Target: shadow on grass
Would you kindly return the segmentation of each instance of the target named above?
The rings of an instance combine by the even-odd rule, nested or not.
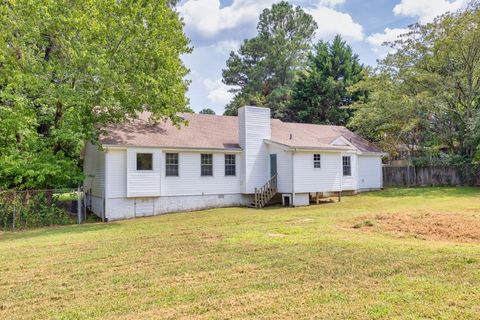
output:
[[[78,225],[72,225],[54,226],[35,229],[29,229],[21,230],[13,232],[12,231],[0,232],[0,242],[11,240],[28,239],[37,237],[46,236],[62,235],[67,234],[73,235],[90,232],[109,230],[120,226],[115,223],[99,223],[89,223]]]
[[[476,195],[480,196],[480,188],[476,187],[419,187],[403,188],[389,187],[382,191],[365,193],[365,196],[393,198],[394,197],[414,197],[431,198],[454,197],[471,197]]]

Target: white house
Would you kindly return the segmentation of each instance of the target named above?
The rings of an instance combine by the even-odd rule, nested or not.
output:
[[[103,149],[88,143],[85,153],[84,170],[86,175],[85,188],[90,195],[89,199],[92,211],[107,220],[123,219],[179,211],[186,211],[212,207],[245,206],[252,204],[262,206],[275,195],[281,195],[282,204],[297,206],[308,205],[312,194],[348,191],[353,192],[382,188],[381,150],[344,127],[322,125],[287,123],[271,118],[269,108],[244,107],[239,110],[239,117],[193,114],[182,114],[189,124],[178,129],[169,122],[155,123],[149,122],[147,113],[142,114],[140,118],[124,125],[118,125],[108,129],[108,134],[100,139]]]

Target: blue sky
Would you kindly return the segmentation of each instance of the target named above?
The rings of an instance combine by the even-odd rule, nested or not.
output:
[[[209,107],[219,114],[223,113],[225,105],[231,98],[228,87],[221,83],[221,74],[230,51],[238,49],[243,39],[255,36],[258,17],[262,10],[269,7],[280,0],[182,0],[177,8],[185,23],[185,31],[193,47],[193,53],[183,57],[183,61],[191,71],[188,77],[191,82],[188,93],[191,107],[196,111]],[[445,12],[457,10],[465,6],[468,0],[291,0],[290,3],[303,7],[305,11],[312,15],[319,26],[316,37],[317,40],[330,40],[338,33],[348,42],[364,64],[374,66],[377,60],[385,55],[388,49],[381,46],[382,42],[394,40],[399,34],[406,32],[407,26],[417,22],[424,23],[429,22],[436,16]]]

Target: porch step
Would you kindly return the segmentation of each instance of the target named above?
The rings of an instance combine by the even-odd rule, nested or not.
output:
[[[265,204],[263,205],[266,206],[278,204],[280,203],[281,205],[282,201],[281,194],[279,193],[275,193],[269,201]],[[255,205],[255,201],[251,201],[247,206],[247,207],[252,208],[257,208]]]
[[[277,191],[277,176],[276,174],[271,177],[269,181],[259,188],[255,188],[254,201],[250,204],[252,205],[256,208],[262,208],[276,195]]]

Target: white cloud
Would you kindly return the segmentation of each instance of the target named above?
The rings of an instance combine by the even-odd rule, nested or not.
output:
[[[207,88],[208,92],[208,99],[215,104],[224,105],[228,104],[233,98],[234,94],[227,91],[230,87],[224,84],[220,78],[216,80],[204,79],[203,84]]]
[[[240,41],[230,40],[226,40],[224,41],[220,41],[213,45],[212,46],[216,52],[223,54],[228,54],[232,51],[236,51],[240,47],[241,43]]]
[[[453,0],[455,1],[447,0],[402,0],[394,7],[393,11],[395,15],[400,16],[418,17],[420,23],[427,23],[432,21],[437,16],[447,12],[452,12],[460,9],[467,5],[468,0]]]
[[[199,110],[205,107],[213,108],[217,113],[222,113],[225,105],[231,101],[234,95],[228,91],[229,87],[221,82],[221,73],[230,52],[238,50],[244,38],[249,38],[256,35],[255,28],[260,14],[266,8],[270,8],[273,3],[277,3],[281,0],[232,0],[228,5],[221,5],[220,0],[182,0],[177,8],[179,14],[183,17],[187,34],[192,40],[194,47],[193,53],[183,58],[187,66],[192,70],[188,79],[192,80],[188,94],[191,99],[192,107]],[[364,39],[363,27],[353,20],[350,15],[335,9],[339,5],[343,4],[346,0],[291,0],[292,5],[301,5],[307,13],[311,13],[319,27],[317,31],[317,39],[331,40],[335,34],[339,34],[349,41],[356,41]]]
[[[187,28],[192,28],[196,30],[204,36],[211,37],[216,35],[223,30],[231,29],[243,24],[251,23],[255,23],[261,11],[275,2],[274,0],[234,0],[231,6],[221,7],[220,0],[189,0],[178,7],[178,11],[184,19]]]
[[[188,0],[177,8],[186,23],[186,28],[194,30],[203,36],[211,38],[219,35],[222,31],[231,30],[245,25],[253,26],[257,23],[259,15],[264,9],[269,7],[279,0],[234,0],[230,6],[221,7],[220,0]],[[305,11],[311,14],[315,19],[319,27],[317,34],[322,38],[330,38],[336,34],[340,34],[346,38],[353,40],[361,40],[364,38],[362,26],[354,21],[350,15],[336,10],[332,7],[345,3],[345,0],[317,0],[316,6],[310,7],[305,7]],[[298,4],[305,3],[305,0],[296,0],[291,3]],[[310,3],[314,1],[307,1]]]
[[[319,4],[323,6],[332,7],[334,7],[345,3],[345,0],[320,0]]]
[[[391,29],[387,28],[381,33],[375,33],[367,37],[366,41],[371,45],[372,45],[372,49],[376,54],[382,58],[388,54],[394,52],[392,48],[382,45],[386,42],[393,42],[398,39],[399,36],[408,32],[410,30],[407,28],[395,28]]]
[[[317,36],[319,38],[328,40],[332,38],[337,34],[339,34],[348,40],[360,41],[364,39],[363,26],[354,21],[350,15],[318,4],[316,8],[305,10],[313,16],[318,25]]]

